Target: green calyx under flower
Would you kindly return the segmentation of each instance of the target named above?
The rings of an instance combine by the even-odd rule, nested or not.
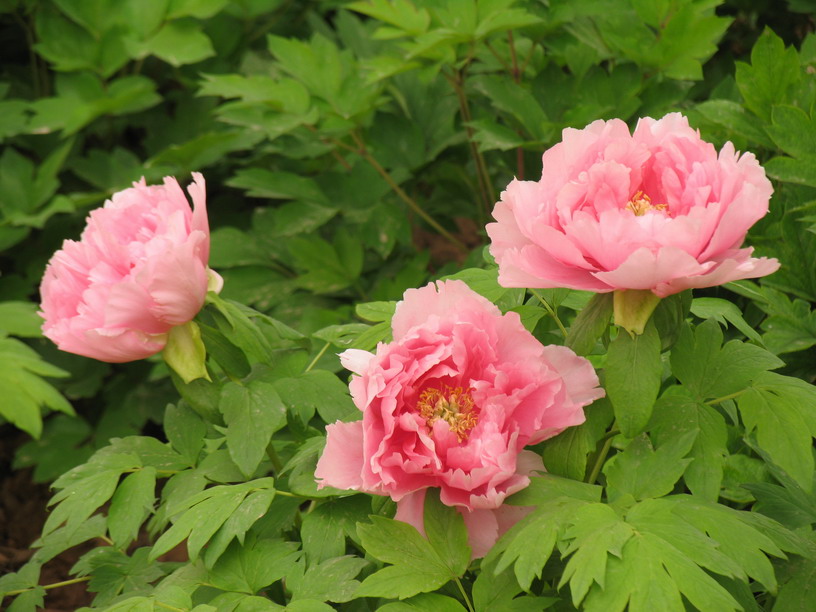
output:
[[[170,330],[167,343],[162,352],[162,356],[167,364],[187,384],[196,379],[201,378],[211,381],[205,365],[206,351],[201,335],[200,329],[194,321],[190,321],[185,324],[174,327]]]
[[[633,290],[616,290],[613,294],[613,311],[615,324],[623,328],[633,336],[642,334],[648,321],[661,299],[649,290]]]

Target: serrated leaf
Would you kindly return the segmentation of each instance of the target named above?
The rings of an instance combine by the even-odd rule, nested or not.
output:
[[[708,319],[693,330],[688,326],[684,328],[677,343],[672,350],[671,359],[672,369],[675,375],[691,393],[701,400],[729,395],[745,389],[753,380],[767,370],[781,367],[784,363],[769,352],[757,346],[733,340],[721,347],[723,336],[718,323],[713,319]]]
[[[324,370],[312,370],[299,376],[281,378],[273,383],[284,403],[290,411],[301,416],[307,423],[316,410],[326,424],[341,420],[346,420],[359,415],[359,411],[354,405],[349,394],[348,387],[344,384],[333,374]]]
[[[229,517],[210,540],[205,553],[205,566],[211,568],[235,537],[239,543],[243,544],[245,535],[250,528],[266,514],[275,498],[276,493],[275,489],[264,489],[250,493],[240,505]]]
[[[738,397],[737,403],[748,433],[756,429],[757,443],[767,452],[771,459],[783,469],[806,491],[811,492],[813,484],[814,461],[812,451],[812,438],[816,433],[816,389],[803,381],[770,373],[766,373],[757,379],[754,386]]]
[[[276,539],[249,539],[242,545],[233,543],[209,572],[207,580],[217,588],[228,591],[236,591],[252,595],[279,580],[285,575],[289,567],[300,555],[294,544]]]
[[[357,592],[357,596],[372,596],[404,599],[422,592],[434,591],[445,584],[454,577],[427,540],[412,526],[402,522],[377,516],[370,516],[371,523],[358,525],[358,534],[366,551],[379,559],[393,565],[376,572],[365,579]]]
[[[671,492],[675,484],[681,477],[691,459],[683,459],[689,452],[699,432],[696,428],[668,439],[654,452],[648,437],[644,434],[632,440],[623,452],[616,455],[604,465],[603,471],[608,480],[608,494],[611,501],[623,495],[630,495],[637,500],[661,497]]]
[[[351,556],[343,556],[325,560],[318,564],[312,565],[306,570],[302,577],[293,581],[290,576],[287,585],[293,590],[293,599],[311,599],[319,601],[328,601],[340,603],[348,601],[355,598],[361,583],[354,579],[368,563],[365,559]]]
[[[149,514],[152,513],[155,496],[156,472],[155,468],[148,466],[133,473],[124,478],[113,495],[108,513],[108,530],[112,540],[117,548],[124,550],[137,536],[141,525]]]
[[[719,323],[723,324],[727,321],[750,339],[755,341],[760,344],[763,344],[762,339],[753,327],[752,327],[745,321],[739,308],[732,302],[719,298],[712,298],[705,297],[701,298],[694,298],[691,307],[691,312],[702,319],[715,318]]]
[[[272,478],[264,478],[237,485],[218,485],[205,490],[189,498],[176,511],[179,515],[170,528],[161,535],[154,545],[150,555],[152,561],[187,538],[187,548],[191,559],[196,559],[201,549],[215,534],[241,504],[247,495],[255,489],[271,489],[274,482]]]
[[[677,437],[690,432],[698,432],[688,455],[693,459],[684,472],[684,480],[693,493],[708,501],[716,501],[719,497],[723,474],[724,459],[727,454],[727,433],[725,419],[717,410],[697,400],[684,387],[672,387],[665,392],[657,402],[651,425],[656,442],[662,445]]]
[[[275,388],[272,384],[259,381],[253,381],[245,386],[230,382],[222,388],[219,406],[227,425],[226,438],[231,458],[247,478],[251,477],[264,457],[273,433],[285,425],[285,407]]]

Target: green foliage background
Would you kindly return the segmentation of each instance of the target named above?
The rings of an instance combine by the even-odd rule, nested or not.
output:
[[[10,610],[33,610],[44,601],[38,569],[62,551],[87,540],[107,541],[80,559],[70,576],[87,579],[95,610],[465,610],[684,610],[816,610],[811,584],[816,567],[813,437],[816,433],[816,235],[816,42],[813,3],[698,0],[0,0],[0,134],[0,417],[33,437],[16,455],[16,467],[33,466],[35,480],[54,483],[54,506],[31,562],[0,580]],[[548,471],[512,503],[537,506],[483,561],[470,564],[459,516],[433,500],[426,508],[429,540],[392,519],[392,503],[315,487],[312,475],[327,423],[355,415],[336,353],[348,347],[370,349],[389,338],[391,313],[404,290],[453,274],[506,310],[514,310],[541,341],[569,345],[602,369],[608,397],[588,410],[588,422],[540,446]],[[538,179],[541,153],[568,127],[580,128],[596,119],[654,117],[680,109],[707,140],[757,154],[775,185],[770,214],[753,229],[749,243],[783,263],[780,272],[758,282],[745,281],[664,300],[639,344],[607,332],[610,305],[581,291],[548,290],[535,294],[499,288],[482,229],[501,190],[513,177]],[[171,174],[185,184],[192,170],[206,174],[212,235],[211,266],[225,277],[225,290],[198,318],[216,378],[213,384],[175,380],[160,359],[114,366],[60,353],[40,336],[36,290],[47,260],[65,238],[78,238],[87,212],[143,176],[152,184]],[[190,562],[178,564],[156,560],[185,539]],[[654,371],[631,371],[634,354],[651,359]]]

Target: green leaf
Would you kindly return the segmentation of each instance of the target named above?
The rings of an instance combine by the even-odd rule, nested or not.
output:
[[[217,588],[227,591],[235,591],[253,595],[282,578],[289,568],[300,555],[293,543],[275,539],[249,538],[243,545],[233,543],[209,572],[208,581]]]
[[[718,99],[703,101],[693,108],[708,120],[723,127],[738,136],[744,138],[748,141],[769,149],[773,149],[773,144],[763,128],[743,105],[730,100]]]
[[[431,488],[426,494],[424,513],[424,525],[427,538],[440,560],[454,576],[462,576],[467,569],[471,556],[471,550],[468,544],[468,532],[461,514],[454,508],[443,504],[439,499],[437,490]]]
[[[745,389],[753,380],[767,370],[782,366],[783,362],[767,351],[757,346],[733,340],[721,347],[723,336],[718,323],[713,319],[708,319],[696,328],[693,333],[688,325],[681,333],[680,339],[672,350],[671,363],[674,374],[693,395],[701,400],[729,395]]]
[[[215,54],[211,41],[201,29],[201,25],[192,20],[183,19],[164,23],[163,27],[149,39],[134,46],[130,53],[136,58],[140,58],[150,55],[154,55],[174,66],[179,66],[199,62]]]
[[[152,467],[146,467],[126,476],[117,488],[111,499],[111,503],[108,512],[108,529],[111,539],[116,547],[123,550],[137,537],[140,527],[149,514],[153,513],[153,506],[155,499],[156,469]]]
[[[588,455],[595,450],[596,445],[611,424],[614,417],[611,405],[607,399],[603,398],[594,402],[586,411],[586,422],[579,426],[569,428],[557,436],[544,442],[542,457],[549,473],[581,481],[585,478]]]
[[[542,504],[531,514],[520,521],[508,530],[490,552],[482,565],[484,573],[493,560],[498,560],[492,573],[497,576],[513,564],[515,576],[521,589],[529,591],[533,581],[541,577],[544,566],[550,558],[554,548],[573,512],[587,503],[581,500],[570,499],[562,497]],[[529,544],[535,542],[534,547]]]
[[[42,429],[41,409],[47,407],[71,415],[75,414],[73,408],[57,390],[40,377],[65,377],[68,373],[42,360],[37,353],[18,340],[6,337],[0,331],[0,360],[5,365],[0,370],[0,392],[4,398],[0,405],[0,416],[34,437],[39,437]]]
[[[684,472],[684,480],[691,491],[705,500],[714,501],[718,499],[723,478],[724,459],[727,454],[727,431],[724,417],[714,408],[695,399],[685,387],[674,386],[668,389],[657,402],[650,427],[654,433],[655,441],[661,446],[689,432],[698,432],[688,455],[693,459]]]
[[[355,305],[355,311],[358,316],[366,321],[377,322],[390,322],[393,316],[396,306],[396,302],[390,301],[381,301],[377,302],[359,303]]]
[[[683,474],[691,459],[684,459],[691,449],[699,430],[694,429],[670,438],[654,452],[647,436],[643,434],[631,441],[623,452],[617,454],[604,465],[603,472],[607,477],[610,502],[627,494],[638,500],[661,497],[671,492],[675,484]]]
[[[781,104],[773,106],[771,115],[772,125],[766,129],[778,147],[790,156],[797,158],[801,157],[805,158],[816,156],[816,146],[814,142],[816,138],[816,126],[811,118],[806,112],[795,106]]]
[[[358,525],[358,533],[364,548],[368,553],[379,559],[392,565],[376,572],[365,579],[357,592],[358,596],[382,597],[404,599],[422,592],[429,592],[438,589],[454,577],[440,559],[431,544],[412,526],[402,522],[377,516],[370,516],[371,523]]]
[[[645,428],[649,420],[661,384],[662,368],[660,357],[660,339],[651,320],[645,327],[644,333],[633,337],[622,330],[610,345],[607,356],[605,384],[608,396],[612,403],[620,430],[626,437],[633,438]]]
[[[325,502],[316,507],[315,510],[304,516],[301,530],[302,546],[309,565],[343,555],[346,549],[345,536],[357,538],[357,522],[370,511],[370,502],[365,496],[353,496]]]
[[[603,590],[607,585],[607,561],[608,553],[620,558],[624,544],[633,536],[633,529],[621,520],[610,506],[599,504],[590,504],[574,510],[572,523],[564,534],[564,539],[568,544],[563,556],[572,555],[567,563],[559,583],[559,589],[569,581],[573,604],[578,606],[594,582]]]
[[[748,324],[743,317],[741,311],[734,303],[724,299],[703,297],[704,298],[694,298],[690,310],[694,315],[703,319],[714,318],[720,323],[724,325],[726,321],[736,328],[750,339],[760,344],[763,344],[762,339],[753,327]]]
[[[187,538],[187,548],[191,559],[196,559],[200,551],[239,506],[251,491],[261,489],[273,489],[273,478],[262,478],[237,485],[218,485],[205,490],[187,499],[175,512],[179,515],[170,528],[161,535],[154,545],[150,555],[152,561]]]
[[[612,316],[612,293],[600,293],[594,295],[589,304],[581,310],[569,329],[564,344],[580,355],[587,355],[595,348],[597,341],[608,327]]]
[[[301,529],[302,544],[309,566],[320,563],[326,560],[344,555],[345,551],[345,536],[343,532],[338,526],[327,506],[323,505],[304,517]]]
[[[753,46],[751,54],[751,65],[736,61],[736,76],[737,84],[745,102],[745,106],[767,122],[771,120],[771,110],[773,105],[787,102],[792,88],[801,79],[799,59],[796,50],[792,47],[786,49],[783,41],[770,30],[766,29]]]
[[[308,422],[316,410],[325,423],[329,424],[339,420],[348,420],[359,416],[359,411],[353,403],[349,394],[348,386],[339,380],[336,375],[324,370],[311,370],[296,377],[287,377],[276,380],[274,385],[287,408],[294,414],[300,414],[304,422]]]
[[[435,593],[423,593],[410,598],[401,602],[392,602],[378,608],[376,612],[426,612],[429,610],[436,612],[465,612],[465,608],[455,599]]]
[[[42,336],[41,328],[43,320],[37,314],[38,307],[31,302],[15,301],[0,302],[0,330],[19,337],[37,338]]]
[[[200,452],[204,445],[204,440],[207,430],[207,426],[200,416],[191,408],[184,403],[175,405],[169,403],[165,411],[163,423],[166,436],[173,448],[181,454],[190,466],[195,466],[198,462]]]
[[[46,534],[44,533],[31,547],[38,549],[31,558],[31,562],[39,564],[46,563],[64,551],[86,541],[104,537],[106,532],[106,521],[104,516],[95,515],[83,521],[73,521]]]
[[[813,409],[816,404],[816,388],[798,379],[765,372],[754,381],[754,386],[738,397],[737,404],[745,424],[746,432],[750,433],[755,430],[759,446],[766,451],[772,460],[783,469],[807,492],[812,491],[813,483],[814,461],[812,451],[812,437],[816,435],[816,413]]]
[[[243,544],[245,535],[250,528],[268,512],[276,494],[275,489],[262,489],[249,494],[218,530],[208,544],[205,554],[205,565],[210,569],[220,557],[234,538],[238,539],[239,543]]]
[[[264,457],[266,449],[274,432],[285,426],[285,407],[274,386],[260,381],[253,381],[245,386],[230,382],[223,386],[219,405],[227,425],[227,445],[231,458],[247,478],[251,477]]]
[[[149,547],[143,547],[136,549],[131,556],[109,547],[98,547],[85,554],[73,568],[73,572],[83,576],[89,575],[88,590],[95,593],[94,606],[101,608],[109,605],[119,597],[147,592],[152,587],[149,585],[165,575],[164,564],[152,563],[148,561]]]
[[[351,556],[344,556],[326,560],[318,564],[311,565],[302,576],[293,576],[292,572],[287,575],[287,586],[292,589],[294,599],[311,599],[319,601],[346,602],[354,598],[360,586],[360,582],[354,579],[368,563],[365,559]]]
[[[430,21],[428,10],[424,8],[416,8],[413,3],[408,0],[370,0],[349,3],[345,8],[365,14],[396,27],[404,32],[403,36],[417,36],[427,31]]]
[[[141,462],[134,455],[112,454],[106,458],[109,463],[96,463],[92,461],[66,473],[53,484],[54,488],[60,489],[50,501],[50,505],[57,504],[46,521],[42,532],[45,537],[65,522],[67,528],[72,528],[85,522],[93,512],[110,499],[116,489],[120,476],[126,471],[142,467]]]

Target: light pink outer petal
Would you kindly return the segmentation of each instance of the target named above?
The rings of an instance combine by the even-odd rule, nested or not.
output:
[[[194,181],[187,189],[193,201],[192,230],[203,232],[206,238],[199,253],[201,262],[206,266],[209,260],[209,232],[208,217],[206,205],[206,185],[205,180],[202,174],[194,171],[192,174]]]
[[[458,312],[480,312],[499,315],[500,311],[493,303],[472,290],[461,280],[435,281],[419,289],[408,289],[404,294],[403,300],[398,303],[392,321],[393,338],[395,342],[399,341],[414,327],[427,324],[428,320],[434,316],[449,320],[455,319]]]
[[[421,489],[404,496],[397,502],[397,511],[394,518],[411,525],[415,527],[424,538],[426,535],[424,525],[424,507],[427,489]]]
[[[678,278],[697,276],[705,273],[711,268],[711,264],[702,265],[693,257],[683,250],[671,247],[664,247],[653,253],[650,249],[644,247],[637,250],[633,253],[616,269],[611,271],[593,273],[597,278],[615,289],[653,290],[658,297],[665,297],[677,291],[670,291],[656,290],[657,286],[668,287],[668,283]]]
[[[325,486],[330,486],[340,489],[361,490],[363,486],[362,474],[364,462],[363,451],[363,425],[362,421],[343,423],[339,421],[326,427],[327,435],[327,441],[325,449],[316,466],[315,477],[318,483],[318,488]]]
[[[655,292],[658,295],[670,295],[687,289],[709,287],[720,285],[736,280],[762,277],[776,272],[780,266],[778,260],[771,258],[753,258],[749,256],[754,250],[750,248],[740,249],[735,256],[720,263],[709,272],[701,275],[675,279],[666,285],[658,286]]]
[[[111,363],[122,363],[148,357],[162,350],[166,343],[167,339],[166,335],[149,335],[130,330],[122,330],[108,334],[100,329],[71,329],[67,326],[44,330],[44,335],[56,343],[60,350]]]
[[[151,312],[160,320],[171,326],[181,325],[194,318],[203,306],[207,291],[208,279],[206,263],[200,261],[200,253],[208,239],[201,231],[194,231],[184,244],[178,245],[147,261],[143,273],[145,285],[153,301]]]
[[[586,358],[579,356],[567,347],[555,345],[545,345],[543,349],[543,355],[551,365],[556,369],[563,380],[568,396],[573,403],[579,406],[585,406],[606,395],[604,389],[599,386],[600,382],[596,372],[592,365]]]

